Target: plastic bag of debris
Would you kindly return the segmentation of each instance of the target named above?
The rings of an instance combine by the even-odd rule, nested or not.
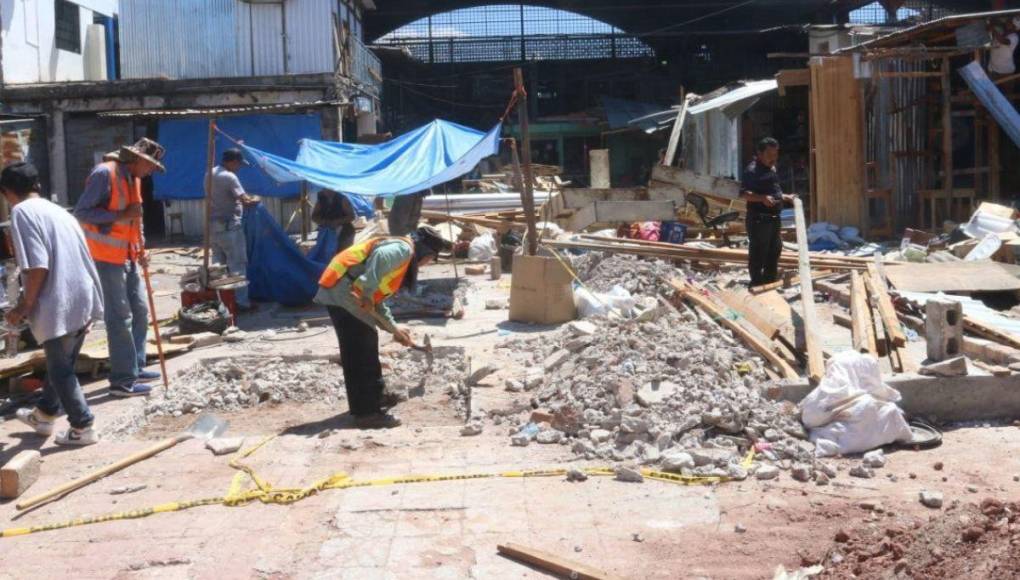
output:
[[[836,354],[829,363],[822,381],[800,404],[802,422],[810,431],[810,439],[816,446],[816,455],[820,457],[863,452],[898,441],[910,441],[911,431],[900,408],[896,404],[901,398],[899,393],[882,382],[878,360],[872,356],[850,351]]]
[[[487,262],[497,255],[498,250],[495,239],[491,233],[485,233],[478,236],[471,241],[468,252],[468,258],[472,261]]]
[[[593,292],[586,288],[578,286],[574,288],[575,304],[579,318],[586,318],[598,316],[608,316],[613,313],[625,318],[632,317],[636,302],[631,293],[619,285],[615,285],[609,292],[603,293]]]
[[[179,332],[184,335],[211,332],[221,335],[230,325],[231,314],[221,301],[207,301],[182,309],[179,313]]]

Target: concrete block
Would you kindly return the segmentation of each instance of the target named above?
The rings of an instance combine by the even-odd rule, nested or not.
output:
[[[0,498],[12,499],[20,496],[39,478],[41,462],[41,453],[36,450],[26,450],[17,454],[0,469]]]
[[[925,329],[928,359],[937,362],[960,355],[963,347],[963,320],[962,305],[958,302],[948,299],[932,299],[927,302],[926,307]]]
[[[206,442],[206,448],[213,452],[213,454],[218,456],[233,453],[239,450],[244,444],[244,437],[221,437],[211,439]]]
[[[918,373],[922,375],[945,377],[967,376],[968,372],[966,357],[962,356],[958,356],[947,360],[926,364],[919,369]]]
[[[569,359],[572,353],[568,350],[564,349],[559,349],[544,360],[543,366],[546,372],[551,372],[558,368]]]

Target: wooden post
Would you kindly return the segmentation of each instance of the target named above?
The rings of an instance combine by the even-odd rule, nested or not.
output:
[[[674,123],[665,155],[661,163],[666,166],[672,166],[674,162],[679,145],[680,138],[687,114],[687,110],[690,99],[690,94],[684,98],[677,116]]]
[[[301,190],[299,202],[300,204],[301,226],[301,238],[302,242],[307,242],[310,229],[308,206],[308,185],[306,181],[302,181],[301,186]]]
[[[943,127],[942,140],[942,150],[943,192],[946,203],[946,219],[951,219],[953,184],[952,135],[951,95],[951,76],[949,58],[943,58],[941,67],[942,99],[942,123]],[[936,203],[933,198],[931,212],[932,226],[933,232],[941,229],[936,220]]]
[[[211,236],[211,201],[212,175],[215,159],[215,129],[216,127],[215,118],[211,118],[208,127],[207,154],[207,160],[205,182],[204,217],[203,270],[201,276],[201,281],[204,289],[208,287],[210,266]]]
[[[1000,128],[997,122],[989,117],[986,125],[988,132],[988,165],[989,169],[988,182],[989,193],[993,201],[998,202],[1001,194],[1000,187]]]
[[[514,69],[515,90],[518,96],[518,111],[521,139],[521,155],[523,159],[523,171],[522,175],[523,187],[521,192],[522,204],[525,214],[525,219],[528,225],[527,240],[528,255],[535,255],[537,251],[537,228],[533,192],[533,176],[531,162],[531,149],[527,94],[525,90],[522,70],[518,67]]]
[[[804,333],[808,362],[808,375],[809,379],[816,382],[821,380],[824,373],[824,359],[817,334],[817,314],[814,301],[814,296],[805,220],[802,200],[795,198],[794,203],[796,228],[798,248],[798,257],[802,304]]]
[[[852,271],[850,288],[851,294],[852,338],[854,348],[859,352],[877,356],[876,335],[864,280],[859,271]]]

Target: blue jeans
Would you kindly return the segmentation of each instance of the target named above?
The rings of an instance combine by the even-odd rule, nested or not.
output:
[[[233,276],[246,276],[247,268],[247,246],[243,228],[240,223],[226,223],[222,221],[214,221],[211,225],[211,238],[210,242],[213,260],[227,266],[229,273]],[[248,308],[250,304],[247,285],[235,290],[235,294],[237,305],[242,308]]]
[[[62,407],[66,412],[71,426],[80,429],[91,426],[94,420],[74,371],[76,361],[86,335],[85,330],[82,330],[49,340],[42,344],[46,359],[46,379],[37,408],[48,415],[54,416],[59,415]]]
[[[146,365],[145,354],[149,315],[137,264],[133,261],[122,265],[96,261],[96,265],[102,287],[105,308],[104,317],[106,328],[111,369],[110,376],[110,385],[129,387],[137,380],[139,370]]]

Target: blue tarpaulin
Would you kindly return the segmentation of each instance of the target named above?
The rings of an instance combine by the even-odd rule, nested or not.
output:
[[[382,144],[364,145],[304,139],[295,160],[259,149],[250,143],[243,146],[251,158],[269,175],[278,182],[306,181],[315,186],[364,197],[389,197],[420,192],[468,173],[483,159],[498,153],[501,124],[485,133],[446,121],[437,120]],[[353,203],[364,206],[364,200],[352,198]]]
[[[297,245],[283,230],[262,204],[245,209],[243,223],[247,246],[248,258],[247,278],[250,298],[258,301],[277,302],[286,306],[297,306],[309,303],[317,291],[319,278],[332,256],[323,251],[313,251],[307,258]],[[320,230],[319,243],[328,243],[329,237]]]
[[[165,164],[168,172],[154,174],[154,197],[160,200],[200,199],[204,197],[204,181],[207,159],[208,119],[172,119],[160,121],[158,141],[166,148]],[[247,144],[273,154],[293,158],[298,154],[301,139],[321,136],[321,120],[319,114],[301,114],[273,115],[268,114],[225,117],[216,122],[224,133],[236,136]],[[300,194],[300,184],[276,182],[255,166],[240,168],[239,177],[246,190],[253,194],[271,197],[294,197]],[[218,153],[237,145],[217,133],[216,149]]]
[[[1020,146],[1020,115],[1010,101],[991,80],[979,63],[974,61],[958,70],[976,96],[988,110],[999,125],[1019,148]]]

